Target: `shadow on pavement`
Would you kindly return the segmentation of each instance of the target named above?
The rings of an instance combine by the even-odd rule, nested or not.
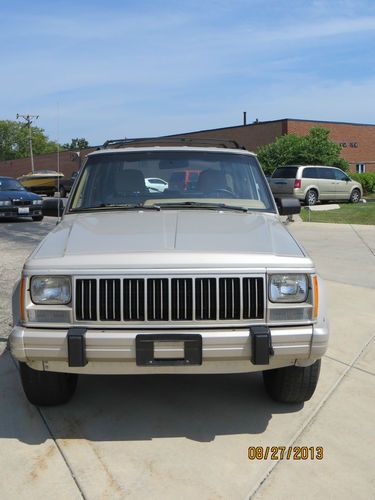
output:
[[[0,220],[0,232],[1,240],[7,243],[13,243],[18,247],[25,245],[37,244],[52,230],[56,223],[56,218],[46,218],[41,222],[33,222],[28,220],[18,219],[14,219]]]
[[[210,442],[217,436],[236,434],[259,434],[265,431],[273,414],[298,412],[304,405],[284,405],[272,402],[263,391],[262,375],[258,374],[197,375],[103,376],[81,376],[76,393],[71,402],[64,406],[40,409],[42,414],[56,439],[102,441],[150,440],[154,438],[183,437],[200,442]],[[3,416],[0,421],[0,438],[16,439],[31,444],[41,443],[50,437],[35,408],[27,402],[22,390],[14,363],[7,354],[7,371],[1,370],[0,396]],[[6,383],[8,390],[3,391]]]

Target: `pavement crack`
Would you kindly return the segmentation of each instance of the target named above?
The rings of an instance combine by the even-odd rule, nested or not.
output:
[[[76,485],[81,497],[85,500],[87,499],[72,468],[69,463],[67,457],[66,457],[53,432],[49,425],[47,420],[42,411],[40,407],[34,406],[45,426],[49,434],[61,456],[70,473],[73,480]],[[19,370],[18,364],[11,355],[11,359],[15,365],[17,372]]]
[[[368,249],[375,258],[375,252],[367,243],[364,239],[358,232],[353,225],[350,225],[350,226],[353,231],[362,242]]]
[[[343,365],[349,367],[351,366],[350,363],[345,362],[341,360],[335,358],[331,356],[325,355],[324,357],[331,360]],[[353,369],[356,370],[357,370],[370,375],[375,376],[375,373],[373,373],[367,370],[356,366],[352,366]]]
[[[373,373],[369,371],[359,367],[354,366],[354,368],[353,366],[354,370],[356,370],[360,371],[369,375],[375,376],[375,373]]]
[[[70,473],[72,478],[76,485],[83,499],[86,500],[86,497],[73,470],[69,463],[67,458],[66,456],[53,433],[53,432],[49,425],[47,420],[42,411],[40,407],[36,407],[37,410],[41,418],[57,448],[60,453],[60,454]]]
[[[350,364],[342,363],[347,366],[347,367],[330,390],[328,392],[312,413],[296,432],[289,441],[286,446],[286,448],[293,446],[297,440],[303,433],[313,422],[319,413],[326,404],[327,402],[336,391],[344,379],[353,368],[355,364],[360,358],[367,348],[375,338],[375,334],[373,334]],[[272,464],[266,472],[263,478],[258,485],[253,488],[245,498],[249,500],[253,499],[261,487],[262,485],[275,469],[283,460],[280,459]]]

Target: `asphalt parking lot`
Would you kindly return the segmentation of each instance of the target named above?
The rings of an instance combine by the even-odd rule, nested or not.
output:
[[[23,394],[15,364],[7,351],[0,359],[0,499],[147,498],[261,499],[266,498],[373,498],[375,490],[374,458],[375,442],[375,232],[372,226],[353,226],[294,222],[289,227],[313,257],[327,285],[331,338],[329,350],[323,360],[320,381],[313,399],[303,405],[280,405],[269,400],[264,392],[261,375],[112,377],[89,376],[81,377],[76,395],[68,406],[38,409],[28,404]],[[11,321],[10,298],[13,285],[19,275],[24,259],[56,222],[47,216],[41,223],[21,222],[0,222],[0,338],[9,335]],[[247,451],[249,446],[323,446],[324,460],[248,460]]]

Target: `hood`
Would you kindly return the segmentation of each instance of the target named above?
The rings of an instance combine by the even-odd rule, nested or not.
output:
[[[161,210],[160,212],[142,211],[133,212],[110,211],[69,215],[45,238],[31,256],[26,264],[26,268],[38,268],[46,266],[56,268],[79,269],[123,269],[166,268],[239,267],[292,266],[312,267],[311,261],[275,215],[223,211],[197,210]]]
[[[20,200],[29,200],[42,199],[41,197],[37,195],[26,190],[24,192],[23,190],[17,191],[10,190],[8,191],[0,191],[0,200],[11,200],[15,199]]]

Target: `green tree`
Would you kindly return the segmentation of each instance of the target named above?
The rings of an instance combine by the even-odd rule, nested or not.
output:
[[[20,158],[29,157],[30,155],[28,133],[28,129],[25,124],[9,120],[0,121],[0,160],[10,160]],[[31,127],[32,133],[32,138],[33,154],[35,155],[56,152],[58,144],[54,141],[50,141],[43,128],[35,127]]]
[[[285,135],[277,138],[273,143],[260,147],[257,152],[259,159],[266,174],[271,174],[275,168],[289,164],[306,165],[321,165],[336,166],[344,170],[348,170],[349,166],[348,162],[340,156],[341,148],[338,144],[329,139],[329,130],[319,127],[312,127],[307,136],[300,136],[295,134]]]
[[[62,147],[69,150],[84,149],[89,147],[89,142],[84,138],[72,138],[71,143],[64,143]]]

